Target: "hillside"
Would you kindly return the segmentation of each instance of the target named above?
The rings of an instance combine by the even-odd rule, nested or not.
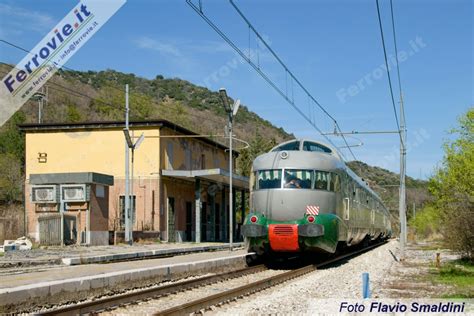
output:
[[[391,212],[394,217],[398,219],[399,191],[399,174],[390,171],[376,166],[371,166],[359,161],[351,161],[346,164],[359,176],[369,183],[370,187],[379,195]],[[413,210],[421,210],[426,203],[431,200],[431,196],[427,189],[428,185],[427,181],[415,179],[408,176],[406,178],[406,190],[407,198],[406,202],[407,208],[407,217],[410,218],[413,214]]]
[[[227,118],[222,106],[218,93],[177,78],[165,78],[160,75],[151,80],[111,70],[97,72],[60,71],[47,83],[48,101],[43,110],[43,122],[66,122],[123,120],[124,94],[124,86],[127,82],[130,87],[130,120],[165,119],[202,134],[215,135],[214,139],[225,144],[225,138],[218,136],[223,134]],[[24,149],[23,136],[18,131],[16,124],[37,122],[38,112],[38,104],[30,100],[0,130],[0,181],[1,185],[0,200],[21,200],[23,171]],[[238,162],[238,170],[241,174],[248,175],[251,163],[256,156],[268,150],[277,143],[293,138],[294,136],[273,125],[242,105],[235,119],[234,131],[237,137],[250,143],[250,148],[242,150]],[[375,185],[375,189],[392,210],[398,207],[398,187],[383,187],[383,185],[398,184],[398,175],[377,167],[372,167],[360,162],[350,162],[349,165],[355,172]],[[419,208],[427,198],[426,182],[407,178],[407,186],[408,204],[410,208],[414,201]],[[0,64],[0,74],[3,76],[10,70],[11,66]]]
[[[160,75],[151,80],[111,70],[96,72],[63,71],[61,70],[47,83],[48,101],[44,108],[43,117],[43,122],[48,123],[88,121],[124,120],[125,84],[129,84],[130,94],[130,120],[166,119],[197,132],[208,134],[223,134],[227,118],[218,93],[177,78],[165,78]],[[293,137],[281,128],[276,127],[242,105],[235,119],[235,132],[239,138],[250,139],[260,133],[279,142]],[[37,122],[37,103],[32,101],[25,104],[20,110],[26,114],[25,123]],[[1,64],[0,73],[3,77],[12,66]],[[225,139],[217,139],[217,141],[225,142]]]

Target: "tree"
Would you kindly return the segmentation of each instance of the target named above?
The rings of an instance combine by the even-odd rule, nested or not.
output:
[[[470,108],[465,115],[459,118],[459,126],[449,132],[453,135],[458,135],[458,138],[447,142],[444,145],[445,154],[441,166],[430,180],[429,188],[435,199],[434,204],[439,213],[439,217],[441,221],[440,229],[445,239],[445,242],[448,247],[461,253],[474,260],[474,108]]]
[[[23,176],[21,164],[19,160],[11,153],[10,153],[0,155],[0,200],[9,203],[17,201],[21,201],[22,188],[23,180]]]
[[[268,151],[276,145],[275,139],[273,138],[269,139],[265,139],[257,130],[254,138],[250,142],[248,148],[241,150],[239,157],[237,161],[237,168],[240,174],[245,176],[249,176],[251,170],[252,164],[256,157]]]

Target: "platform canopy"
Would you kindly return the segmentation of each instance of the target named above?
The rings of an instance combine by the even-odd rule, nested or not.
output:
[[[230,176],[229,171],[219,168],[212,169],[188,170],[162,170],[162,175],[164,176],[182,179],[185,180],[191,180],[191,181],[195,178],[199,178],[208,180],[214,182],[226,184],[229,184]],[[233,185],[236,189],[240,189],[249,190],[249,178],[244,176],[238,175],[234,173],[233,176]]]

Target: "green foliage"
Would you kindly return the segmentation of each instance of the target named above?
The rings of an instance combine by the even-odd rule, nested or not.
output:
[[[67,106],[67,119],[66,117],[67,122],[72,122],[70,123],[79,122],[83,120],[81,112],[77,109],[77,107],[71,104]]]
[[[153,100],[150,96],[139,93],[136,93],[131,95],[129,100],[130,104],[130,115],[131,119],[142,120],[150,119],[153,114]]]
[[[400,179],[400,175],[376,166],[371,166],[359,161],[352,161],[347,163],[348,167],[354,171],[357,175],[367,181],[372,189],[378,194],[384,203],[392,213],[393,217],[398,219],[398,207],[399,203],[398,186]],[[417,210],[423,208],[431,199],[427,187],[427,181],[412,178],[407,175],[406,180],[407,204],[408,218],[412,217],[413,211],[408,211],[413,208],[414,205]],[[395,225],[398,220],[395,220],[394,223]],[[392,228],[396,231],[396,227]]]
[[[418,237],[428,238],[433,234],[439,231],[440,223],[438,211],[434,207],[430,206],[425,206],[421,211],[417,212],[415,217],[412,217],[409,222],[409,226],[414,228],[416,233]]]
[[[116,89],[111,86],[105,86],[99,90],[99,94],[91,103],[92,108],[95,109],[103,120],[124,120],[124,108],[125,98],[124,93]]]
[[[3,157],[4,154],[11,154],[17,161],[24,162],[24,136],[19,130],[17,126],[19,124],[23,124],[26,120],[26,115],[22,112],[18,110],[0,129],[0,153]]]
[[[249,177],[253,161],[257,156],[267,152],[276,145],[275,139],[267,139],[262,136],[257,129],[255,137],[249,142],[249,147],[245,149],[241,150],[240,155],[237,161],[237,168],[240,174]]]
[[[21,201],[23,177],[23,172],[22,167],[20,162],[13,153],[8,153],[0,155],[0,200],[9,203],[16,201]]]
[[[441,283],[446,284],[454,288],[454,292],[447,295],[452,298],[457,297],[461,298],[474,297],[474,263],[466,260],[457,260],[443,264],[439,270],[434,268],[431,271],[433,277],[433,281],[437,283]]]
[[[429,185],[429,189],[435,198],[434,205],[438,212],[438,216],[443,223],[440,227],[446,246],[461,253],[470,258],[474,258],[474,108],[470,108],[466,114],[459,118],[459,126],[451,131],[450,133],[459,137],[444,144],[445,155],[441,166],[430,180]]]

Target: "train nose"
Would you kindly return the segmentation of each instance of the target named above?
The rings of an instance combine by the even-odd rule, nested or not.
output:
[[[270,224],[269,227],[269,236],[270,246],[273,251],[294,252],[299,251],[298,234],[298,224]]]

